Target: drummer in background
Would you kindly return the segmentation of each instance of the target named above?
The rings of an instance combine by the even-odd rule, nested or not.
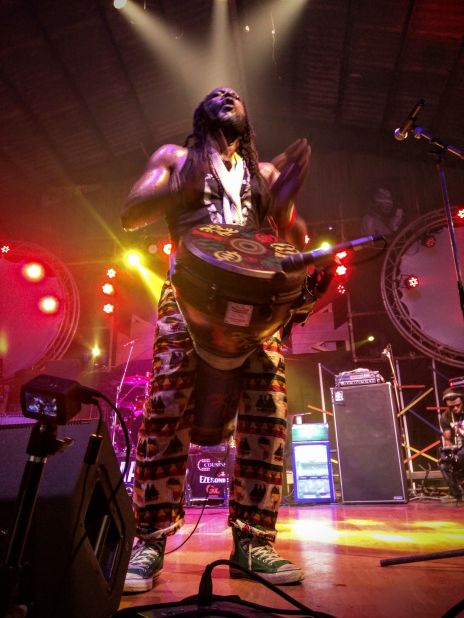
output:
[[[459,390],[451,388],[447,388],[443,393],[443,400],[447,408],[440,416],[439,422],[442,433],[442,447],[440,453],[439,466],[443,476],[447,483],[452,494],[444,497],[444,501],[448,500],[462,502],[463,500],[463,491],[462,482],[464,478],[464,393]]]
[[[169,144],[160,147],[151,157],[145,171],[130,192],[122,217],[124,230],[136,230],[165,216],[174,247],[182,236],[193,227],[205,223],[241,225],[254,228],[273,226],[277,234],[302,249],[304,244],[305,226],[296,216],[294,202],[309,169],[310,149],[305,138],[297,140],[270,163],[259,163],[255,144],[255,136],[241,97],[230,88],[220,87],[208,94],[194,112],[193,129],[184,146]],[[176,532],[185,521],[182,501],[193,416],[193,392],[195,381],[196,354],[169,280],[166,280],[160,296],[154,346],[153,375],[138,439],[133,497],[138,539],[133,549],[125,584],[124,592],[143,592],[151,589],[163,566],[166,537]],[[277,515],[281,497],[287,410],[284,365],[279,337],[275,335],[260,346],[244,363],[244,388],[237,423],[237,447],[234,477],[231,481],[228,524],[232,527],[233,546],[230,558],[276,584],[294,583],[304,579],[303,570],[277,553],[272,544],[275,540]],[[253,415],[254,429],[247,431],[245,418]],[[264,395],[267,402],[265,409],[258,405]],[[231,576],[243,577],[242,571],[232,571]],[[260,385],[256,387],[256,376],[260,376]]]

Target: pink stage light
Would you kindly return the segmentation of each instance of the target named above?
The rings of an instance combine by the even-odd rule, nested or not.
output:
[[[29,262],[24,264],[21,270],[23,277],[29,281],[34,282],[39,282],[44,278],[45,274],[45,270],[42,264],[35,262]]]
[[[52,295],[48,295],[42,297],[39,301],[38,305],[41,312],[49,315],[56,314],[59,308],[60,303],[56,297]]]

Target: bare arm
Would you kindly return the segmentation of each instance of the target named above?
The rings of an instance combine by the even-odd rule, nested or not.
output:
[[[174,201],[175,194],[170,185],[170,181],[172,173],[180,170],[185,161],[187,153],[186,148],[173,144],[167,144],[155,151],[151,157],[144,172],[131,189],[121,216],[122,225],[125,230],[132,231],[153,223],[171,207]]]

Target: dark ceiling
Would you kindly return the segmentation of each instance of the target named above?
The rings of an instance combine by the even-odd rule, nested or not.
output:
[[[192,111],[199,99],[211,88],[225,82],[243,92],[265,150],[272,148],[282,134],[292,137],[312,131],[316,136],[325,131],[340,139],[356,136],[374,147],[382,137],[391,142],[392,153],[405,152],[391,136],[419,98],[426,100],[419,124],[459,148],[464,148],[464,55],[463,51],[464,1],[453,0],[219,0],[227,9],[227,30],[218,38],[211,34],[214,0],[132,0],[136,13],[127,18],[108,0],[1,0],[0,72],[1,128],[0,173],[0,197],[8,206],[24,193],[37,195],[52,187],[84,185],[131,178],[140,172],[149,153],[161,143],[182,140],[190,130]],[[148,32],[148,42],[143,33],[145,17],[165,24],[158,33]],[[291,9],[301,8],[291,25]]]

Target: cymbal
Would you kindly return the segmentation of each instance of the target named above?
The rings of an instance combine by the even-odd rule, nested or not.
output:
[[[131,376],[127,376],[125,377],[123,382],[124,384],[135,385],[139,385],[143,386],[147,384],[148,384],[148,377],[147,377],[143,375],[133,375]]]

